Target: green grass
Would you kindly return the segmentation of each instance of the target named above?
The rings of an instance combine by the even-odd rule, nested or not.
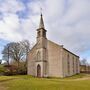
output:
[[[78,75],[77,75],[70,77],[62,79],[58,78],[35,78],[27,75],[19,76],[0,76],[0,87],[4,88],[3,90],[90,90],[90,80],[90,75],[82,74]],[[84,79],[83,81],[83,78],[89,78],[89,79]],[[81,80],[78,80],[79,79]],[[1,90],[3,89],[0,89]]]

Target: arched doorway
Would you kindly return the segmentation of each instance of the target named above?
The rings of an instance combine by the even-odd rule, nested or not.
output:
[[[37,68],[37,77],[41,77],[41,67],[38,63]]]

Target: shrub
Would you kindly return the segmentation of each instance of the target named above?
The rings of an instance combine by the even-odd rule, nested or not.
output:
[[[5,67],[4,75],[8,75],[6,76],[12,75],[16,75],[17,73],[17,67],[13,65],[7,65],[3,66]]]
[[[2,65],[0,65],[0,75],[3,75],[5,70],[4,66]]]

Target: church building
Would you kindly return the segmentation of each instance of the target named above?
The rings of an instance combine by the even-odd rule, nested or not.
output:
[[[76,55],[65,48],[64,49],[63,45],[59,45],[52,41],[48,40],[48,37],[47,39],[46,34],[47,30],[45,28],[42,13],[40,17],[40,21],[39,28],[37,30],[37,38],[36,36],[37,41],[33,48],[30,51],[28,55],[28,65],[27,72],[28,70],[28,75],[31,75],[37,77],[63,77],[61,78],[74,75],[80,73],[80,71],[79,66],[80,68],[79,61],[79,56]]]

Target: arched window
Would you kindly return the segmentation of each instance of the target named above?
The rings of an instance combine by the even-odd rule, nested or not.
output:
[[[41,59],[41,55],[39,51],[37,53],[37,60],[40,60]]]
[[[40,37],[40,31],[38,31],[38,37]]]
[[[76,73],[78,73],[78,59],[76,57]]]
[[[74,60],[75,62],[74,58],[75,57],[72,58],[73,64],[73,74],[75,71],[75,67]]]
[[[70,61],[69,60],[70,58],[68,53],[67,58],[67,64],[68,74],[70,74]]]

